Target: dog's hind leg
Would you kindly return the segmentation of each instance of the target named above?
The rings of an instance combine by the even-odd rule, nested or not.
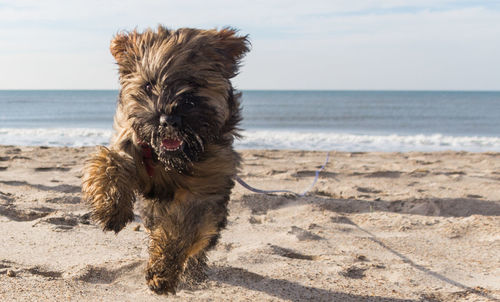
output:
[[[136,169],[134,161],[131,157],[124,153],[119,153],[104,147],[99,147],[98,153],[93,154],[86,163],[83,170],[82,185],[83,198],[90,203],[92,210],[92,217],[100,223],[104,230],[118,232],[129,222],[134,219],[133,206],[135,199],[134,189],[137,187],[135,177],[136,173]]]

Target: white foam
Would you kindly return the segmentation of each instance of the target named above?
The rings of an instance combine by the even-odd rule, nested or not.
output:
[[[25,128],[21,129],[11,128],[0,128],[0,144],[5,145],[38,146],[61,146],[76,147],[83,146],[108,145],[112,134],[112,130],[100,129],[74,128]]]
[[[261,130],[257,131],[245,131],[243,139],[236,142],[236,147],[242,149],[288,149],[311,150],[367,151],[440,151],[449,150],[479,152],[494,151],[500,151],[500,137],[453,136],[448,136],[439,134],[427,135],[365,135],[325,132],[270,131]]]
[[[364,135],[328,132],[311,132],[267,130],[249,130],[243,132],[244,138],[235,142],[236,149],[289,149],[310,150],[369,151],[438,151],[449,150],[478,152],[495,151],[500,152],[500,137],[458,136],[448,136],[439,134],[427,135]],[[105,145],[109,143],[112,133],[112,129],[62,128],[42,128],[28,129],[0,128],[0,145],[23,145],[66,146],[73,147],[84,146]]]

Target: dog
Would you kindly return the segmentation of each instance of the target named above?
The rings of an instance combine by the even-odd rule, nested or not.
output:
[[[222,229],[226,227],[228,212],[227,206],[241,159],[232,146],[234,139],[239,137],[239,124],[241,120],[240,94],[233,88],[230,80],[237,74],[242,58],[249,50],[248,36],[241,36],[232,28],[205,30],[186,28],[171,30],[161,25],[155,30],[120,32],[112,39],[110,49],[119,69],[120,88],[114,120],[114,133],[109,148],[101,146],[87,161],[83,169],[82,184],[83,199],[90,204],[93,219],[106,231],[118,232],[134,219],[133,207],[137,196],[143,203],[143,223],[150,236],[149,259],[146,270],[146,280],[150,289],[159,294],[174,294],[180,280],[199,280],[205,278],[206,252],[216,245]]]

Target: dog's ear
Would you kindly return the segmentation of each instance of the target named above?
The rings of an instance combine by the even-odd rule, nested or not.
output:
[[[135,60],[137,60],[137,50],[136,43],[139,38],[139,34],[135,30],[132,32],[121,32],[115,35],[111,41],[110,46],[110,52],[114,57],[119,67],[121,73],[127,73],[133,70],[135,64]]]
[[[218,53],[222,55],[222,62],[229,78],[233,77],[237,74],[239,67],[240,62],[243,57],[245,53],[249,51],[250,43],[248,39],[248,35],[242,36],[238,36],[236,30],[231,28],[224,28],[221,30],[215,32],[215,48]]]
[[[115,60],[119,63],[123,62],[125,60],[129,50],[131,46],[131,40],[129,34],[124,32],[121,32],[116,35],[115,35],[111,41],[110,47],[110,51],[113,56],[114,56]]]

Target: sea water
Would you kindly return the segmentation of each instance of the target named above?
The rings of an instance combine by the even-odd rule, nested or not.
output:
[[[362,151],[433,151],[448,150],[481,152],[488,151],[500,151],[500,92],[436,91],[242,91],[243,122],[241,126],[243,138],[235,142],[236,148]],[[0,91],[0,145],[88,146],[108,144],[112,133],[112,125],[118,91],[86,90],[76,90],[54,91],[45,90],[41,91]]]

